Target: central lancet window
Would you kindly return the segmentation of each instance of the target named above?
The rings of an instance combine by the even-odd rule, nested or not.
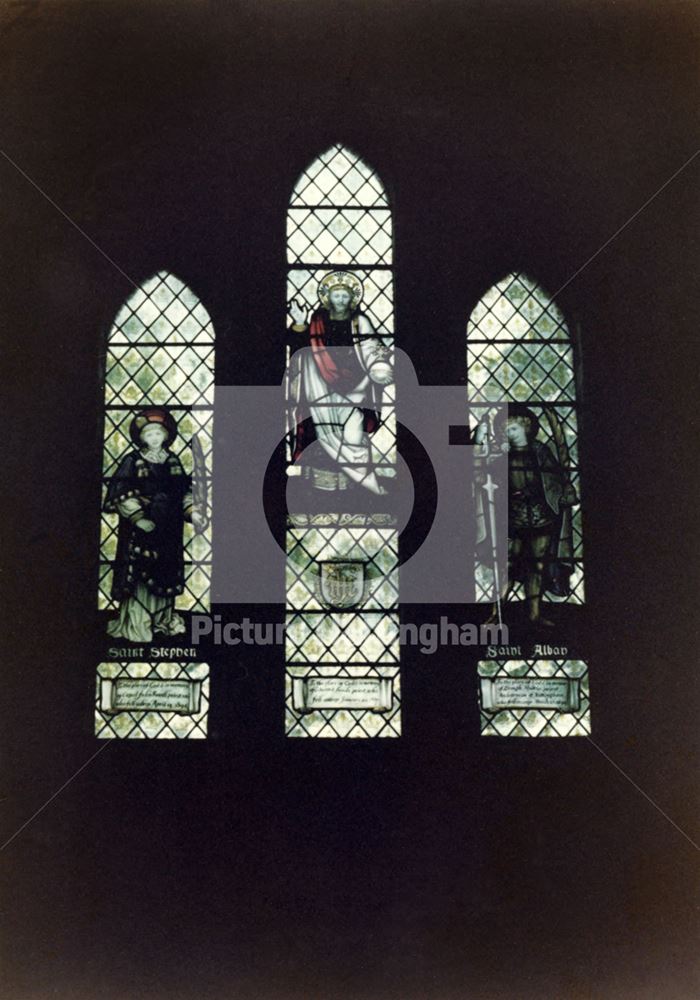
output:
[[[287,359],[303,343],[295,329],[296,311],[293,304],[310,314],[319,304],[319,285],[330,272],[349,271],[361,291],[360,309],[367,322],[363,332],[375,332],[384,345],[392,345],[394,332],[393,248],[391,211],[385,189],[375,172],[357,156],[343,146],[335,145],[314,161],[304,172],[294,186],[287,217],[287,294],[291,332],[287,348]],[[395,469],[395,422],[393,408],[393,388],[390,384],[384,389],[382,423],[371,436],[372,459],[378,476],[393,477]],[[291,475],[301,471],[290,468]]]
[[[289,481],[305,488],[309,503],[295,506],[287,525],[286,733],[291,736],[348,737],[399,736],[400,730],[397,531],[390,514],[372,512],[364,500],[368,495],[381,498],[391,486],[396,468],[395,402],[391,356],[394,330],[392,218],[386,191],[378,176],[362,159],[341,145],[334,145],[310,164],[294,185],[287,217],[287,268],[288,334],[287,338],[288,464]]]

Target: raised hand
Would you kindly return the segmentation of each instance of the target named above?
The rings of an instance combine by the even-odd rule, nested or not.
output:
[[[289,301],[289,311],[292,317],[293,323],[296,325],[301,326],[306,324],[306,311],[303,305],[296,298]]]

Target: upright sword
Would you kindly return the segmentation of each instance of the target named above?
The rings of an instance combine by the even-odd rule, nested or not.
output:
[[[495,490],[499,488],[498,484],[494,482],[490,473],[487,473],[486,482],[482,487],[486,493],[488,498],[489,521],[490,529],[492,552],[494,581],[494,585],[496,590],[496,597],[497,615],[499,628],[503,626],[502,615],[501,584],[498,560],[496,527],[495,508]]]

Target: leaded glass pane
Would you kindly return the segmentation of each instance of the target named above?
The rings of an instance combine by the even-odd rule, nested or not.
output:
[[[571,557],[567,563],[573,567],[567,597],[547,593],[546,599],[558,603],[582,604],[584,600],[583,551],[581,516],[575,358],[569,330],[562,312],[542,288],[526,275],[513,273],[489,289],[472,312],[467,327],[467,393],[472,423],[489,428],[489,439],[493,441],[497,409],[487,404],[509,402],[526,406],[540,420],[537,441],[545,445],[564,470],[576,493],[577,501],[571,511]],[[483,562],[478,557],[476,568],[477,600],[495,600],[493,571],[489,561]],[[508,597],[519,602],[525,598],[524,585],[515,582]]]
[[[479,343],[473,344],[469,342],[467,354],[469,394],[472,402],[498,401],[509,400],[526,403],[535,401],[558,402],[575,402],[575,387],[572,350],[570,344],[527,342],[509,344]]]
[[[95,736],[100,739],[206,739],[209,702],[209,666],[203,663],[148,662],[118,661],[101,663],[97,671],[95,718]]]
[[[534,340],[569,339],[569,333],[562,311],[533,280],[522,274],[512,273],[495,285],[484,295],[471,314],[467,330],[468,340]]]
[[[400,732],[399,629],[398,617],[398,534],[386,515],[293,515],[287,533],[286,699],[288,736],[346,737],[397,736]],[[329,609],[334,592],[326,587],[326,569],[341,573],[346,566],[353,569],[353,579],[361,582],[350,610]],[[333,695],[344,701],[342,707],[328,707],[329,685]]]
[[[399,736],[400,710],[397,530],[385,515],[340,513],[348,478],[338,465],[338,470],[313,469],[313,486],[325,490],[337,512],[326,514],[298,513],[290,517],[287,530],[286,731],[289,736],[348,737]],[[392,218],[383,186],[371,169],[356,155],[336,145],[314,161],[295,184],[287,219],[288,304],[290,326],[300,321],[292,314],[292,305],[308,316],[319,307],[319,283],[332,270],[348,271],[362,283],[361,312],[385,347],[393,342]],[[396,430],[394,385],[383,388],[380,426],[369,435],[372,467],[382,483],[396,475]],[[309,343],[308,327],[304,333],[290,332],[286,357]],[[318,403],[314,415],[314,431],[331,433],[335,424],[324,423]],[[291,384],[305,377],[296,373],[288,385],[288,398],[295,398],[301,387]],[[308,474],[312,469],[291,464],[291,443],[289,475]],[[344,608],[333,607],[333,600],[349,602]],[[288,426],[292,438],[295,429],[293,421]],[[330,407],[328,421],[336,419]]]
[[[591,735],[589,675],[587,665],[583,660],[539,659],[517,660],[480,660],[478,667],[481,735],[508,737],[566,737]]]
[[[315,160],[304,172],[295,185],[290,204],[292,209],[298,206],[364,207],[388,207],[388,201],[381,182],[374,172],[361,159],[341,145],[334,145]]]
[[[134,292],[120,310],[115,319],[110,337],[129,343],[189,343],[198,342],[214,344],[214,331],[209,316],[199,300],[185,284],[173,275],[166,272],[159,272]]]
[[[392,264],[392,219],[385,192],[379,179],[361,159],[338,144],[318,158],[302,175],[295,186],[287,218],[287,263],[292,266],[317,267],[327,271],[335,267],[386,267]]]
[[[329,612],[325,611],[287,614],[286,647],[288,663],[370,663],[399,662],[399,631],[396,615],[364,611],[356,613]]]
[[[201,446],[205,471],[198,479],[209,484],[212,471],[212,429],[214,390],[214,332],[209,316],[200,301],[181,280],[166,272],[160,272],[134,291],[117,315],[108,338],[105,373],[105,422],[103,455],[104,499],[108,482],[133,444],[129,436],[129,426],[137,412],[146,407],[165,407],[177,423],[177,435],[168,448],[178,458],[186,475],[193,473],[191,442],[195,434]],[[178,610],[208,610],[211,569],[211,527],[195,534],[190,525],[186,525],[184,541],[185,565],[185,590],[176,600]],[[117,606],[110,594],[119,518],[117,514],[103,512],[101,531],[101,564],[98,605],[102,609],[112,609]]]
[[[398,606],[398,564],[397,535],[395,529],[376,526],[371,519],[367,519],[366,525],[359,527],[337,527],[320,525],[316,527],[290,527],[287,533],[287,590],[289,606],[301,612],[319,612],[324,610],[320,587],[319,565],[330,562],[364,562],[365,574],[362,605],[365,610],[395,610]]]
[[[285,681],[286,732],[289,737],[349,738],[370,738],[374,737],[395,738],[401,735],[401,682],[399,666],[369,665],[362,666],[342,665],[320,665],[312,669],[288,665]],[[374,709],[356,708],[315,708],[309,705],[306,692],[312,683],[316,686],[315,694],[318,704],[324,692],[318,690],[321,684],[332,685],[331,691],[342,690],[341,683],[347,690],[356,692],[361,684],[369,700],[378,701]]]
[[[391,233],[391,216],[389,210],[375,209],[332,208],[328,209],[291,209],[288,215],[287,229],[288,262],[302,262],[311,266],[325,263],[341,266],[353,264],[362,265],[386,265],[391,263],[392,240]]]

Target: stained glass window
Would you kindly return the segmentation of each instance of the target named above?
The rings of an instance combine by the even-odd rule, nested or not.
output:
[[[587,663],[581,660],[546,659],[512,660],[485,660],[478,663],[480,718],[481,734],[487,736],[526,737],[565,737],[590,735],[591,730],[589,676]]]
[[[197,297],[174,275],[160,271],[133,292],[117,314],[109,334],[105,360],[105,412],[103,462],[103,491],[98,608],[111,612],[106,627],[109,661],[98,665],[94,732],[98,738],[151,739],[205,738],[209,699],[208,665],[177,661],[180,655],[190,656],[188,629],[181,612],[208,611],[211,573],[211,540],[206,493],[211,477],[214,382],[214,333],[209,316]],[[151,641],[168,643],[161,647],[126,645]],[[194,470],[198,485],[191,484]]]
[[[348,483],[342,473],[329,473],[324,480],[319,472],[314,482],[326,501],[327,513],[297,511],[289,517],[287,532],[286,733],[294,737],[397,737],[400,733],[400,706],[397,529],[391,515],[354,510],[344,494]],[[287,219],[288,303],[295,301],[309,314],[318,307],[320,280],[333,271],[349,272],[362,283],[361,310],[381,344],[390,348],[393,342],[392,218],[384,186],[369,166],[347,148],[336,144],[315,160],[299,178],[292,193]],[[383,387],[380,425],[370,436],[371,464],[380,482],[390,482],[396,471],[394,385]],[[290,309],[287,359],[310,342],[293,329],[295,316]],[[292,450],[290,445],[289,474],[299,474],[300,468],[291,465]],[[288,386],[288,393],[298,392],[298,387]]]
[[[170,447],[186,474],[191,474],[193,464],[191,442],[195,435],[202,447],[207,478],[211,476],[212,422],[214,391],[214,331],[208,314],[196,295],[178,278],[166,272],[160,272],[145,282],[131,294],[118,313],[109,334],[105,363],[105,421],[103,463],[104,497],[110,479],[124,456],[133,446],[129,436],[129,427],[134,416],[145,407],[163,407],[171,414],[177,426],[177,434]],[[175,599],[176,609],[188,611],[208,610],[211,569],[211,528],[196,532],[190,522],[184,525],[185,564],[183,593]],[[101,556],[98,604],[101,609],[115,609],[118,603],[111,596],[113,569],[117,548],[118,514],[104,512],[101,524]]]
[[[584,585],[578,442],[577,362],[576,347],[562,311],[536,282],[522,273],[511,273],[491,288],[482,298],[470,316],[467,329],[467,389],[472,423],[489,425],[496,410],[491,404],[506,401],[526,405],[539,419],[539,440],[547,445],[565,468],[578,500],[572,510],[570,539],[574,566],[568,596],[559,598],[548,595],[548,599],[578,604],[584,601]],[[479,600],[493,600],[493,574],[489,563],[477,562],[477,585]],[[518,584],[510,596],[516,600],[523,597],[522,586]]]
[[[341,269],[351,270],[363,284],[362,310],[385,345],[393,344],[394,324],[393,254],[392,218],[387,196],[379,178],[363,160],[341,145],[334,145],[308,167],[295,184],[287,217],[287,297],[289,302],[296,299],[311,310],[318,303],[318,283],[330,271]],[[395,420],[392,407],[393,385],[385,389],[382,425],[372,436],[372,451],[379,475],[393,476],[395,462]],[[288,347],[288,357],[298,344],[293,337]]]
[[[100,739],[204,739],[207,735],[209,696],[209,666],[201,663],[153,662],[120,661],[102,663],[98,666],[95,717],[95,735]]]

